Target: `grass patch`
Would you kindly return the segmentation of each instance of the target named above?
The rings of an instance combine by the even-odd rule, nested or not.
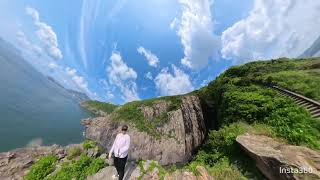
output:
[[[81,104],[86,108],[90,110],[99,111],[105,112],[105,113],[109,114],[113,112],[118,106],[110,103],[101,102],[97,101],[85,101],[85,102]]]
[[[44,178],[55,170],[55,165],[58,159],[58,157],[54,155],[48,155],[50,156],[45,156],[40,158],[35,164],[33,164],[29,172],[23,179],[26,180],[43,180]]]

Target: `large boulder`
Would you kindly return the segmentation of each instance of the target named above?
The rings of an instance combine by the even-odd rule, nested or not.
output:
[[[168,122],[164,125],[160,127],[157,127],[157,131],[164,135],[159,138],[150,135],[145,132],[142,132],[130,125],[128,134],[131,136],[131,145],[129,155],[130,160],[144,159],[145,160],[157,160],[160,164],[165,165],[176,163],[182,163],[188,161],[191,157],[193,152],[204,140],[206,132],[206,128],[199,98],[196,96],[191,95],[182,97],[182,102],[179,109],[168,111],[169,103],[171,102],[160,101],[151,106],[142,106],[138,108],[144,113],[145,118],[149,119],[160,115],[167,112],[168,118]],[[82,123],[85,127],[85,137],[99,142],[106,150],[110,149],[117,133],[119,132],[119,128],[123,124],[120,122],[115,122],[112,118],[112,116],[106,116],[83,120]]]
[[[271,180],[276,180],[309,179],[320,179],[320,152],[305,147],[289,145],[266,136],[261,135],[245,134],[237,137],[236,141],[247,153],[251,157],[255,160],[257,166],[265,176]]]
[[[42,146],[23,148],[18,149],[8,152],[0,153],[0,179],[3,180],[18,180],[22,179],[24,175],[26,175],[27,172],[30,168],[33,163],[40,157],[47,155],[52,155],[50,154],[56,155],[60,158],[66,157],[66,153],[65,149],[60,146],[56,145],[52,145],[54,146]]]

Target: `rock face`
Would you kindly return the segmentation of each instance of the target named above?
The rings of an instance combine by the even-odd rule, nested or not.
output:
[[[284,143],[275,140],[269,137],[258,135],[246,134],[237,137],[237,142],[248,154],[251,157],[256,161],[256,164],[263,174],[271,180],[312,179],[320,179],[320,152],[309,149],[305,147],[299,146],[288,145]],[[297,173],[289,173],[291,172],[299,172]]]
[[[54,146],[46,146],[34,147],[17,149],[9,152],[0,153],[0,179],[3,180],[20,180],[26,174],[28,170],[31,166],[39,157],[51,154],[57,155],[60,159],[66,156],[66,152],[62,147],[57,145],[52,145]]]
[[[128,133],[131,137],[131,145],[129,155],[129,159],[133,160],[142,159],[146,160],[150,159],[158,161],[160,164],[165,165],[176,163],[185,162],[190,158],[193,152],[203,141],[205,137],[206,131],[205,123],[202,112],[200,101],[197,96],[183,96],[180,108],[176,110],[167,112],[169,102],[161,101],[156,103],[152,106],[143,106],[139,108],[144,114],[145,118],[150,119],[166,112],[168,116],[168,123],[167,123],[161,127],[157,127],[157,131],[164,135],[160,139],[151,136],[144,132],[141,132],[132,126],[129,127]],[[110,116],[105,116],[91,119],[83,120],[82,124],[85,126],[85,137],[99,142],[102,146],[108,150],[110,149],[117,133],[119,128],[122,124],[118,122],[114,122]]]

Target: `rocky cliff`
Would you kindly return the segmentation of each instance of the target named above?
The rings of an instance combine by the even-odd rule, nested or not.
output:
[[[174,110],[170,110],[170,100],[161,100],[151,104],[138,106],[138,110],[142,112],[144,117],[146,120],[146,127],[148,123],[152,124],[155,120],[161,116],[166,116],[167,120],[165,124],[156,127],[154,131],[161,136],[153,136],[146,132],[142,131],[135,127],[134,123],[129,124],[129,131],[128,133],[131,137],[131,146],[129,159],[135,160],[138,159],[150,159],[158,161],[160,164],[165,165],[176,163],[182,163],[188,161],[191,157],[194,151],[204,140],[206,133],[206,127],[199,98],[196,96],[191,95],[181,97],[181,103],[178,108]],[[121,120],[115,120],[114,115],[117,111],[107,116],[83,120],[82,123],[85,127],[85,137],[88,139],[94,140],[100,143],[105,149],[109,150],[121,125],[129,123]]]

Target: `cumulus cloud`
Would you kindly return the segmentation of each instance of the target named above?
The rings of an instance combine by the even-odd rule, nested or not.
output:
[[[48,25],[44,22],[40,21],[40,17],[38,11],[35,9],[30,7],[26,7],[26,13],[32,17],[34,23],[38,28],[36,32],[36,34],[39,39],[43,45],[43,47],[48,56],[49,56],[56,60],[62,59],[63,56],[59,48],[58,47],[57,35],[56,34],[53,30],[51,26]]]
[[[173,65],[172,64],[173,74],[169,72],[168,68],[166,68],[162,69],[160,73],[155,77],[154,81],[157,89],[160,93],[162,95],[172,95],[183,94],[192,91],[194,88],[191,82],[190,77],[186,74],[180,69]]]
[[[96,96],[91,92],[88,88],[88,83],[82,76],[78,75],[77,70],[72,68],[67,67],[65,70],[67,74],[68,75],[70,76],[74,84],[79,88],[78,90],[87,94],[92,97]]]
[[[122,94],[122,97],[121,97],[124,101],[128,102],[140,99],[137,92],[137,86],[135,81],[137,77],[137,73],[130,67],[124,62],[119,52],[113,51],[111,57],[110,56],[111,63],[107,69],[108,76],[110,85],[114,85],[117,86],[120,90]]]
[[[183,8],[181,19],[179,20],[180,24],[178,26],[177,35],[181,37],[181,42],[184,48],[184,56],[181,60],[182,64],[190,68],[198,70],[206,66],[210,57],[215,57],[220,47],[220,41],[218,37],[213,34],[213,25],[212,16],[210,8],[212,4],[210,0],[179,0],[179,1]],[[174,28],[176,25],[174,24],[179,21],[174,20],[170,27]]]
[[[303,1],[291,0],[255,0],[253,9],[250,11],[249,16],[239,21],[222,33],[222,48],[221,52],[223,57],[227,59],[233,59],[237,63],[243,63],[251,60],[276,58],[285,56],[288,57],[295,57],[299,55],[312,44],[315,39],[320,35],[320,31],[319,27],[320,21],[320,1],[308,0]]]
[[[144,47],[140,46],[141,47],[137,48],[138,53],[142,55],[144,55],[147,60],[149,65],[153,67],[157,67],[157,66],[159,62],[159,60],[157,56],[153,54],[150,50],[145,49]]]

